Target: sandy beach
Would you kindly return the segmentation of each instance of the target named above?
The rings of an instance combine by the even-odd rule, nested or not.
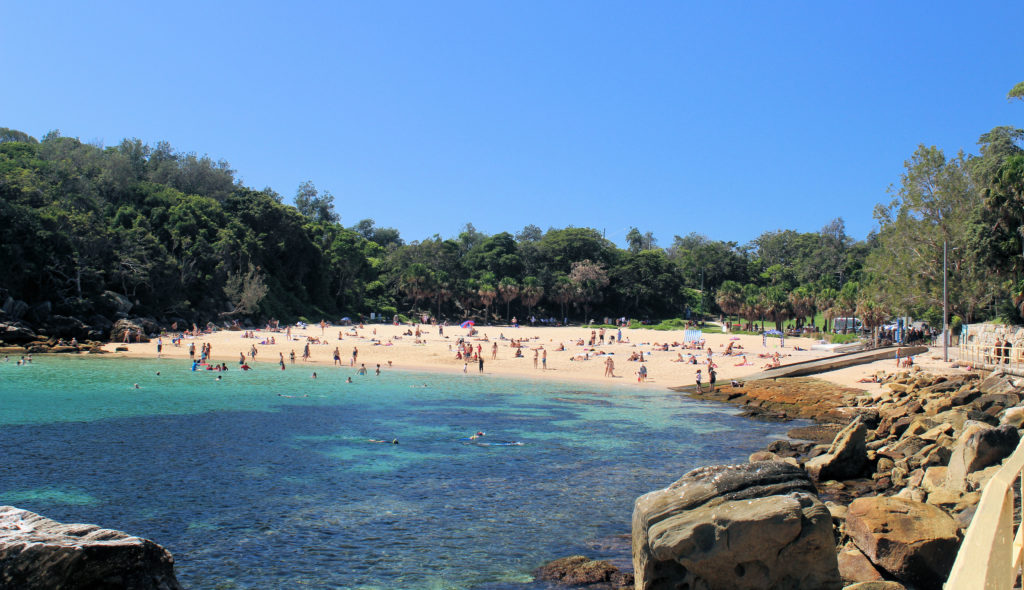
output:
[[[252,364],[250,352],[254,345],[257,350],[255,368],[277,370],[280,355],[284,355],[286,370],[338,370],[354,373],[363,364],[371,374],[380,363],[382,370],[431,371],[455,375],[464,372],[479,373],[478,362],[458,359],[456,351],[458,339],[465,338],[475,347],[481,346],[485,374],[573,381],[613,381],[604,375],[606,358],[614,360],[614,380],[637,387],[667,387],[693,384],[699,368],[707,385],[707,347],[711,347],[720,384],[761,371],[771,360],[758,355],[780,354],[782,365],[829,356],[830,352],[810,349],[817,342],[807,338],[787,338],[782,348],[777,338],[769,338],[765,347],[759,335],[706,334],[703,351],[683,347],[683,332],[626,328],[622,330],[622,342],[589,345],[591,330],[583,327],[543,327],[481,326],[471,338],[468,330],[457,326],[444,327],[442,336],[437,326],[420,326],[421,336],[417,338],[412,325],[370,324],[363,326],[291,327],[291,341],[284,330],[278,332],[256,331],[253,338],[243,337],[244,331],[220,331],[195,338],[187,337],[176,347],[168,334],[162,338],[162,357],[187,359],[190,344],[195,342],[197,353],[203,343],[210,343],[212,360],[237,370],[240,353]],[[823,379],[872,391],[877,385],[857,382],[879,370],[894,371],[894,361],[887,360],[822,374]],[[132,344],[108,343],[104,348],[111,353],[118,347],[128,347],[127,352],[114,353],[130,357],[156,358],[158,341]],[[948,369],[948,364],[932,360],[932,354],[921,355],[918,363],[931,370]],[[632,354],[642,354],[648,375],[646,383],[638,383],[639,361],[628,361]],[[516,358],[512,340],[521,340],[523,357]],[[340,351],[341,367],[334,366],[334,348]],[[303,349],[309,342],[310,360],[302,361]],[[618,332],[608,328],[604,340],[613,340]],[[731,356],[723,354],[731,341],[735,350]],[[353,349],[358,349],[357,361],[351,363]],[[543,369],[543,351],[547,351],[547,368]],[[697,364],[688,363],[690,353],[696,357]],[[492,360],[494,343],[498,348]],[[294,350],[295,363],[289,359]],[[677,363],[680,353],[685,361]]]

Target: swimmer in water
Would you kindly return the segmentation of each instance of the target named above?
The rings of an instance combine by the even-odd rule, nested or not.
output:
[[[134,389],[140,389],[140,387],[138,383],[135,383],[133,386]]]
[[[346,383],[353,383],[351,376],[346,378]]]
[[[474,440],[481,437],[485,436],[485,432],[479,431],[477,433],[469,437],[470,440]]]
[[[221,381],[222,377],[223,376],[218,375],[216,378],[216,381]]]
[[[368,439],[368,442],[374,443],[395,444],[395,445],[399,444],[399,442],[396,437],[390,441],[386,440],[374,439]]]
[[[317,373],[315,372],[313,372],[312,377],[314,379],[318,378],[317,377]]]

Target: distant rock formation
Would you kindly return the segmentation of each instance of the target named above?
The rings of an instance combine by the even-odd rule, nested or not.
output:
[[[633,557],[637,589],[654,590],[685,588],[744,590],[771,588],[778,590],[812,588],[823,590],[843,588],[838,567],[831,515],[815,494],[815,488],[805,471],[784,462],[765,461],[741,465],[704,467],[690,472],[665,489],[642,495],[635,503],[632,528]]]
[[[174,559],[168,551],[153,542],[117,531],[84,524],[62,524],[28,511],[9,506],[0,506],[0,587],[23,590],[49,590],[57,588],[64,590],[120,589],[143,590],[182,590],[173,571]]]

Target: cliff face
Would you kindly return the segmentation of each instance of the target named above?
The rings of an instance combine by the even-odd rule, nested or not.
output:
[[[122,532],[84,524],[62,524],[34,513],[9,506],[0,506],[0,588],[17,588],[23,590],[40,590],[58,588],[65,590],[105,589],[158,590],[181,590],[174,573],[172,556],[166,549],[148,540],[132,536]]]

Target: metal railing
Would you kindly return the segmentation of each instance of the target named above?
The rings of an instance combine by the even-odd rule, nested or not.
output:
[[[1015,494],[1015,484],[1020,486],[1021,475],[1024,470],[1024,441],[1022,441],[996,474],[986,485],[979,504],[958,553],[949,577],[944,586],[945,590],[1009,590],[1013,588],[1020,572],[1024,543],[1024,530],[1014,520],[1014,514],[1020,514],[1020,493]],[[1024,491],[1018,487],[1017,492]]]

